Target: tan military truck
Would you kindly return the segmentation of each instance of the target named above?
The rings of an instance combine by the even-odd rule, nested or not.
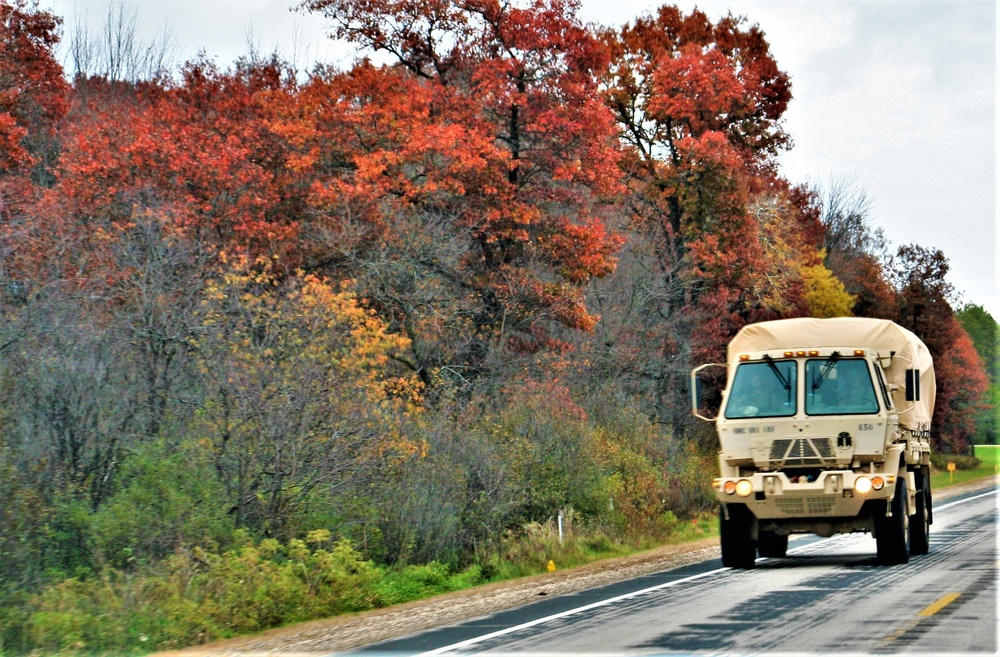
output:
[[[750,324],[741,329],[728,346],[726,382],[716,423],[720,447],[720,476],[713,483],[720,508],[722,564],[738,568],[753,567],[756,557],[785,557],[789,534],[809,533],[827,537],[837,533],[870,532],[874,537],[879,564],[906,564],[911,554],[927,554],[932,513],[929,466],[930,446],[929,432],[935,394],[933,362],[924,343],[914,334],[890,321],[864,318],[799,318]],[[699,406],[699,385],[709,364],[692,370],[692,397],[695,416],[712,421]]]

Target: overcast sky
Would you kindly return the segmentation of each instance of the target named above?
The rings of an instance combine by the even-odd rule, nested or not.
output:
[[[687,12],[697,5],[714,20],[731,11],[762,27],[780,67],[791,75],[793,98],[784,123],[795,145],[782,159],[782,172],[790,181],[826,185],[834,178],[854,178],[874,201],[874,223],[882,227],[894,246],[911,243],[942,250],[951,262],[950,280],[964,301],[983,305],[1000,321],[997,211],[996,48],[997,16],[994,0],[684,0],[675,3]],[[296,0],[133,0],[125,6],[136,11],[140,31],[151,39],[166,27],[176,44],[176,60],[185,61],[203,51],[224,67],[248,51],[248,42],[264,53],[277,49],[303,69],[318,61],[349,66],[353,51],[326,38],[323,17],[289,10]],[[662,4],[643,0],[582,0],[582,20],[617,26]],[[42,0],[42,5],[65,17],[64,33],[72,34],[74,21],[85,20],[98,32],[111,4],[108,0]]]

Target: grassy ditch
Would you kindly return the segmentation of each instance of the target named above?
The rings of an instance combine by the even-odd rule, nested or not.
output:
[[[1000,446],[979,445],[975,447],[974,458],[964,457],[950,459],[946,456],[935,458],[935,466],[931,479],[932,490],[938,490],[953,485],[958,485],[993,476],[1000,472]],[[955,463],[956,469],[952,472],[947,471],[947,465],[949,461]]]

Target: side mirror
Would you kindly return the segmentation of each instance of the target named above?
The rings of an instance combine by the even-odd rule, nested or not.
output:
[[[712,363],[702,365],[692,370],[691,375],[691,396],[692,412],[695,417],[707,421],[714,421],[718,415],[720,408],[706,410],[714,410],[715,415],[712,418],[702,414],[702,405],[705,394],[706,383],[701,375],[709,368],[717,367],[728,368],[725,364]]]

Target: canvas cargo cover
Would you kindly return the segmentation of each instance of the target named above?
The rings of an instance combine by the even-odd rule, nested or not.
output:
[[[730,341],[727,358],[731,366],[735,366],[740,355],[772,350],[842,347],[846,349],[868,348],[883,352],[895,352],[895,356],[885,372],[889,383],[899,386],[894,400],[900,412],[900,426],[917,431],[929,430],[934,407],[936,387],[932,359],[924,343],[912,332],[888,320],[865,318],[841,317],[828,319],[800,318],[763,322],[746,326]],[[904,401],[906,369],[915,368],[920,371],[920,400],[913,402]]]

